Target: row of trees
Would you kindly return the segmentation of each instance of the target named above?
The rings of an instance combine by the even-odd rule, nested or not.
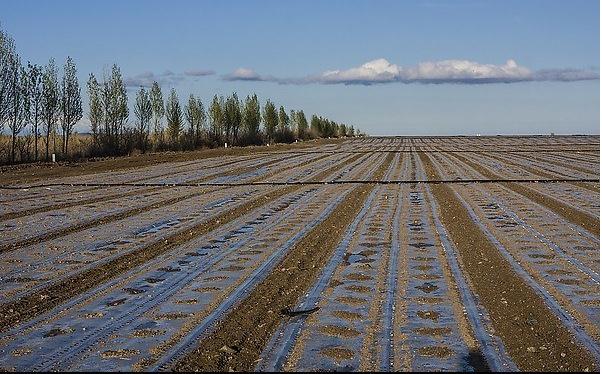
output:
[[[176,91],[172,88],[164,103],[161,87],[155,81],[149,91],[143,87],[137,92],[134,109],[135,118],[136,142],[138,148],[144,152],[152,144],[160,149],[193,149],[202,145],[219,146],[224,143],[241,146],[280,142],[291,142],[319,137],[343,137],[356,135],[354,127],[341,124],[313,115],[310,126],[303,110],[287,112],[284,106],[277,107],[269,98],[262,109],[256,94],[250,95],[243,100],[235,93],[227,97],[215,95],[207,109],[200,98],[190,95],[186,103],[182,108]],[[163,116],[166,121],[166,130],[162,126]],[[95,81],[94,75],[90,77],[91,81]]]
[[[0,155],[8,163],[35,161],[42,159],[49,160],[51,143],[53,153],[59,153],[63,158],[76,157],[123,155],[138,151],[181,150],[221,146],[225,143],[238,146],[268,144],[276,142],[290,142],[320,137],[342,137],[359,135],[353,127],[313,115],[309,123],[303,110],[287,110],[268,99],[262,107],[255,93],[241,100],[236,93],[226,97],[215,95],[207,107],[198,96],[190,95],[183,106],[173,87],[165,99],[159,83],[154,82],[150,88],[142,87],[136,92],[132,117],[128,104],[128,92],[119,67],[115,65],[100,80],[90,73],[87,85],[91,137],[79,136],[85,140],[83,148],[76,154],[69,149],[74,127],[83,117],[81,90],[74,61],[68,57],[60,74],[53,59],[45,66],[22,62],[16,50],[14,41],[0,29],[0,147],[4,147],[2,141],[7,138],[5,127],[9,130],[8,154]],[[40,145],[44,153],[40,155]]]
[[[83,113],[80,89],[75,64],[71,58],[67,58],[64,67],[62,76],[59,80],[58,70],[53,59],[44,67],[32,63],[23,64],[16,50],[14,41],[0,29],[0,132],[2,134],[6,125],[10,131],[10,151],[9,162],[14,163],[17,159],[17,149],[23,150],[23,141],[28,145],[33,141],[33,156],[28,151],[25,156],[21,150],[19,157],[19,161],[39,160],[39,140],[44,139],[45,156],[48,160],[51,138],[55,141],[54,145],[56,149],[56,139],[57,127],[60,126],[62,139],[61,146],[64,153],[68,150],[69,140],[75,125],[82,117]],[[29,134],[24,140],[18,136],[30,125]]]

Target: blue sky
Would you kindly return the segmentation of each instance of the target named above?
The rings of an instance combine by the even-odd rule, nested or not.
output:
[[[291,109],[304,109],[306,114],[317,113],[338,121],[354,124],[373,135],[450,134],[584,133],[599,134],[599,34],[599,2],[594,0],[446,1],[192,1],[3,1],[0,13],[1,27],[14,38],[22,59],[44,64],[51,57],[62,63],[69,54],[76,61],[82,86],[90,72],[100,75],[116,62],[133,87],[154,78],[161,80],[164,90],[176,87],[182,102],[192,92],[208,102],[215,93],[227,95],[236,90],[241,98],[255,91],[263,102],[267,97]]]

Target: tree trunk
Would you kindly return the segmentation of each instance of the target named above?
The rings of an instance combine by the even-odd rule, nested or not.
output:
[[[50,136],[50,132],[47,132],[46,138],[46,142],[45,147],[46,145],[46,161],[49,161],[49,146]]]
[[[34,128],[35,150],[34,152],[35,156],[35,160],[33,161],[38,161],[38,135],[37,122]]]
[[[14,164],[15,162],[15,150],[16,138],[16,134],[13,130],[12,132],[12,139],[11,156],[11,163]]]

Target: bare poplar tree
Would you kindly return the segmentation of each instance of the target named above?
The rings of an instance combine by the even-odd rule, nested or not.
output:
[[[154,124],[154,130],[155,136],[162,144],[163,140],[163,130],[161,122],[165,114],[164,102],[162,94],[161,89],[156,80],[152,85],[150,95],[151,100],[152,104]]]
[[[305,115],[303,111],[304,110],[301,110],[297,112],[297,134],[300,139],[306,139],[309,137],[308,130],[308,123]]]
[[[195,129],[195,146],[200,145],[202,140],[202,134],[203,130],[206,126],[207,119],[207,115],[203,103],[200,98],[197,98],[197,117]]]
[[[200,134],[203,124],[205,120],[205,115],[203,105],[200,99],[197,100],[192,93],[189,97],[188,102],[185,107],[185,116],[187,121],[189,125],[189,145],[193,148],[199,144],[200,140]]]
[[[44,123],[46,156],[46,160],[49,160],[49,152],[50,136],[55,128],[60,105],[60,98],[57,69],[55,65],[54,59],[50,59],[48,64],[44,69],[42,80],[42,115]]]
[[[140,148],[143,153],[147,150],[148,141],[150,129],[150,123],[153,113],[153,108],[149,93],[144,88],[140,88],[137,94],[134,110],[135,115],[137,119],[137,123],[136,127],[138,138],[138,143]]]
[[[223,117],[225,136],[225,140],[233,144],[237,141],[238,137],[238,133],[241,125],[242,119],[242,115],[240,107],[240,103],[236,93],[234,93],[226,99],[225,104],[223,108]]]
[[[294,110],[290,110],[289,118],[290,120],[290,128],[292,133],[296,135],[298,123],[298,118],[297,111]]]
[[[222,129],[223,120],[224,116],[223,109],[223,98],[220,98],[216,95],[215,95],[209,108],[209,115],[211,131],[213,141],[221,141]]]
[[[280,106],[278,113],[278,120],[277,137],[279,142],[293,142],[293,135],[290,129],[290,118],[287,113],[284,107]]]
[[[172,145],[176,145],[177,142],[182,129],[182,110],[175,89],[172,89],[166,103],[165,110],[169,136],[172,143]]]
[[[243,114],[243,123],[245,134],[247,141],[253,144],[259,141],[259,135],[261,119],[261,114],[259,101],[255,93],[253,96],[247,96],[245,102]]]
[[[278,114],[276,110],[275,105],[268,99],[264,107],[263,118],[266,134],[268,138],[268,142],[273,141],[278,123]]]
[[[34,160],[37,161],[39,157],[38,142],[39,144],[40,130],[39,128],[42,109],[42,68],[39,66],[34,64],[28,63],[29,96],[30,97],[31,113],[30,117],[31,127],[31,131],[34,137]]]
[[[91,129],[93,136],[93,144],[95,148],[99,146],[101,133],[101,126],[104,117],[101,93],[101,88],[99,83],[94,75],[90,74],[87,85],[88,86],[89,102],[89,117]]]
[[[282,133],[283,134],[287,131],[289,130],[290,123],[290,119],[286,112],[285,108],[282,106],[280,106],[278,114],[278,131]]]
[[[4,126],[10,121],[14,97],[14,91],[13,93],[15,74],[14,65],[18,57],[13,39],[0,29],[0,134],[4,130]]]
[[[230,121],[231,137],[229,141],[233,144],[238,143],[239,133],[242,123],[242,115],[241,104],[236,93],[233,93],[226,103],[229,120]]]
[[[28,81],[26,71],[22,68],[21,63],[19,58],[15,58],[11,67],[13,71],[11,75],[12,79],[10,91],[12,92],[11,100],[12,104],[10,113],[9,128],[11,131],[11,163],[15,163],[16,159],[16,146],[18,134],[25,128],[29,113]]]
[[[63,142],[63,153],[67,156],[68,150],[69,139],[73,129],[74,125],[82,118],[83,114],[81,96],[81,92],[78,81],[76,67],[71,57],[68,57],[64,67],[64,74],[61,86],[61,123]]]
[[[129,110],[127,104],[127,91],[118,65],[112,65],[111,76],[103,82],[102,89],[102,98],[104,126],[104,150],[110,154],[119,154],[122,152],[120,141],[124,128],[126,122],[129,116]]]

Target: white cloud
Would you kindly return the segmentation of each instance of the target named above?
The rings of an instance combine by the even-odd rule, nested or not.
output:
[[[411,83],[415,82],[422,83],[479,83],[508,82],[528,80],[532,75],[529,69],[518,65],[514,60],[508,60],[504,65],[482,64],[467,60],[447,60],[431,62],[422,62],[415,66],[403,67],[393,64],[385,59],[378,59],[366,63],[357,68],[353,68],[346,70],[327,71],[309,80],[320,83],[367,84],[396,82]]]
[[[327,71],[315,78],[315,81],[325,83],[345,83],[349,82],[378,83],[382,83],[397,80],[401,72],[401,70],[399,66],[392,64],[383,58],[371,61],[364,64],[359,67],[346,70],[339,70]]]
[[[366,85],[390,83],[457,84],[472,84],[505,83],[532,81],[571,81],[599,79],[599,72],[595,70],[571,69],[553,69],[533,71],[511,59],[500,65],[490,64],[484,64],[468,60],[447,60],[422,62],[414,66],[403,67],[392,63],[383,58],[379,58],[366,63],[360,66],[344,70],[334,70],[326,71],[320,74],[298,78],[277,78],[269,75],[263,76],[251,69],[239,68],[229,75],[223,76],[224,80],[268,81],[283,84],[307,84],[311,83],[326,84]]]
[[[503,64],[484,64],[468,60],[456,60],[426,61],[413,66],[402,66],[394,64],[383,58],[379,58],[365,63],[355,68],[330,70],[319,74],[301,77],[283,78],[259,74],[253,69],[241,67],[226,75],[222,75],[221,79],[228,81],[239,81],[272,82],[280,84],[327,84],[368,85],[392,83],[453,84],[473,84],[506,83],[537,81],[567,82],[599,79],[599,69],[578,69],[572,68],[533,70],[519,64],[514,59],[509,59]],[[156,74],[149,71],[125,78],[126,86],[130,88],[150,87],[155,80],[162,86],[174,86],[186,79],[192,79],[215,74],[214,70],[200,69],[192,69],[181,73],[175,73],[169,70]]]
[[[251,69],[243,68],[238,68],[233,72],[222,77],[224,80],[233,81],[243,80],[244,81],[260,81],[267,80],[259,75],[258,73]]]
[[[502,82],[518,81],[528,79],[532,74],[529,69],[518,65],[514,60],[510,59],[504,65],[482,64],[467,60],[448,60],[433,62],[423,62],[414,67],[402,69],[399,79],[408,82],[417,81],[451,83],[457,81],[463,83],[472,82],[477,84],[479,80],[488,81],[490,80]]]

